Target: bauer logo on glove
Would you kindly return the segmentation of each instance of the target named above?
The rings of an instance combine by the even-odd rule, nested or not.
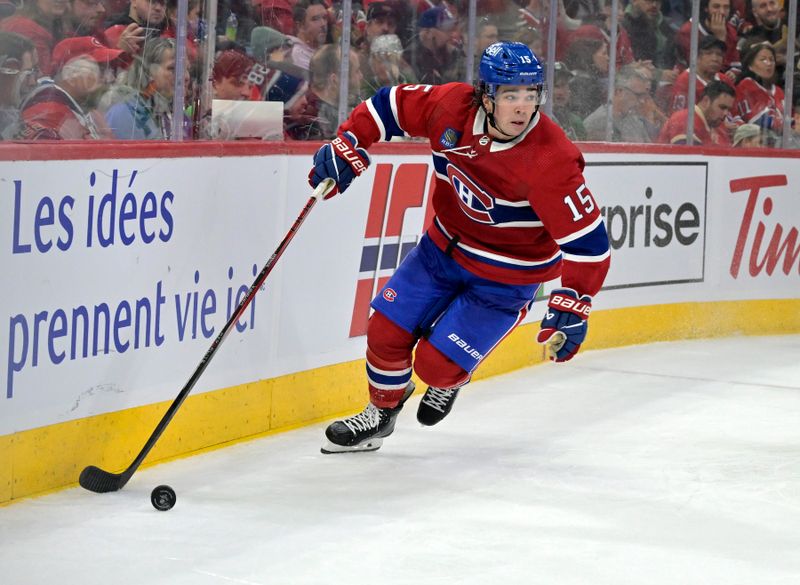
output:
[[[364,148],[359,148],[357,138],[351,132],[345,132],[329,143],[321,147],[314,156],[314,165],[309,173],[308,180],[310,185],[315,188],[325,179],[332,179],[337,185],[324,197],[327,199],[346,190],[354,179],[366,171],[371,161],[369,155]]]
[[[578,351],[586,336],[588,328],[587,320],[591,310],[591,304],[592,298],[588,295],[579,296],[575,290],[563,288],[552,291],[545,316],[541,324],[541,329],[537,337],[537,341],[547,345],[551,360],[558,362],[569,361]]]

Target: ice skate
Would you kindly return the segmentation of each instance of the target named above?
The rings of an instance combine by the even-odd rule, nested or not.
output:
[[[383,439],[391,434],[394,430],[396,420],[406,400],[413,394],[415,387],[414,382],[409,382],[405,392],[398,405],[393,408],[378,408],[370,402],[363,411],[355,415],[333,423],[326,429],[326,444],[321,448],[321,452],[327,454],[333,453],[374,451],[381,447]]]
[[[448,389],[442,389],[429,386],[418,406],[417,419],[420,423],[426,426],[433,426],[439,422],[448,415],[458,395],[460,388]]]

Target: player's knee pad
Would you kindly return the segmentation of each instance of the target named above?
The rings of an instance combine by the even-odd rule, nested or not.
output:
[[[422,339],[417,346],[414,364],[414,370],[423,381],[430,386],[446,389],[460,387],[469,381],[470,374],[442,353],[425,339]]]

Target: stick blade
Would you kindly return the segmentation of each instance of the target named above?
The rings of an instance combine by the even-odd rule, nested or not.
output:
[[[105,493],[115,491],[119,491],[127,482],[127,477],[123,474],[116,474],[105,471],[95,466],[87,466],[81,473],[79,479],[79,483],[83,488],[96,493]]]

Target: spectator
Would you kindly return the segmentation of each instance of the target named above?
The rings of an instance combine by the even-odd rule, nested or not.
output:
[[[774,47],[776,54],[776,79],[783,79],[785,74],[788,38],[788,28],[782,18],[781,8],[777,0],[747,0],[745,7],[745,18],[739,26],[739,47],[740,54],[744,54],[751,45],[759,42],[768,41]]]
[[[775,49],[767,41],[750,46],[743,59],[743,70],[742,77],[736,87],[736,107],[735,112],[737,122],[752,123],[759,125],[763,130],[764,145],[771,146],[777,142],[777,135],[782,132],[784,91],[775,83],[776,63]]]
[[[350,44],[357,49],[362,50],[366,43],[366,38],[365,31],[367,22],[366,17],[366,13],[357,0],[352,3],[350,34]],[[329,23],[330,33],[328,36],[328,42],[334,44],[340,44],[344,25],[344,14],[341,3],[337,1],[336,3],[332,3],[328,11],[329,15]]]
[[[315,108],[317,113],[316,119],[319,135],[317,139],[329,140],[335,137],[338,125],[341,55],[340,48],[335,45],[326,45],[312,57],[310,72],[310,89],[307,96],[310,108]],[[350,51],[349,75],[350,73],[349,86],[350,107],[360,102],[360,90],[363,79],[358,64],[358,58],[356,52]]]
[[[62,40],[53,50],[53,65],[56,72],[53,83],[42,84],[27,97],[22,108],[22,115],[25,125],[25,138],[33,140],[42,139],[55,139],[72,140],[109,138],[108,129],[101,115],[94,110],[98,97],[106,87],[111,65],[123,55],[121,50],[108,48],[93,37],[76,37]]]
[[[252,59],[243,53],[233,50],[222,51],[216,58],[212,72],[212,88],[215,99],[232,100],[250,100],[252,92],[252,87],[249,78],[254,63]]]
[[[276,29],[264,26],[259,27],[255,27],[251,32],[250,44],[251,54],[254,60],[259,63],[266,63],[270,61],[277,62],[282,62],[288,59],[293,43],[290,37]]]
[[[255,62],[252,73],[252,82],[258,87],[260,99],[268,101],[283,101],[287,110],[293,108],[300,97],[304,95],[308,88],[307,78],[308,72],[299,68],[288,60],[290,51],[293,44],[291,38],[275,29],[267,27],[255,27],[251,33],[251,48]]]
[[[397,20],[391,5],[387,2],[381,1],[373,1],[368,5],[366,13],[365,39],[367,48],[371,47],[373,40],[379,36],[386,35],[395,35],[397,32]]]
[[[633,65],[628,65],[621,69],[616,78],[615,89],[612,104],[612,141],[640,143],[652,142],[651,133],[642,115],[643,106],[650,98],[650,79]],[[607,107],[604,103],[588,116],[584,121],[587,139],[593,141],[606,141],[607,113]]]
[[[714,80],[721,81],[733,86],[730,77],[721,73],[725,49],[725,43],[712,36],[701,38],[698,47],[698,54],[696,62],[696,86],[695,99],[699,98],[707,84]],[[667,103],[666,110],[671,113],[687,108],[687,100],[689,80],[689,70],[684,70],[677,78],[672,88],[670,97],[663,101]]]
[[[761,128],[754,124],[743,124],[736,129],[733,141],[733,147],[748,148],[758,148],[762,147],[762,143]]]
[[[187,0],[187,21],[186,42],[187,58],[194,63],[198,58],[198,47],[200,40],[198,36],[200,32],[200,20],[201,0]],[[178,0],[167,0],[167,11],[166,24],[162,36],[169,38],[177,38],[178,18]]]
[[[666,121],[667,117],[656,103],[653,97],[653,87],[658,85],[654,83],[654,78],[656,71],[654,67],[648,62],[637,62],[632,64],[639,76],[647,80],[651,89],[647,96],[644,96],[640,103],[639,113],[644,120],[651,142],[656,142],[661,128]]]
[[[403,49],[398,37],[392,33],[374,38],[370,48],[370,57],[368,63],[368,77],[364,78],[362,97],[367,99],[373,96],[381,87],[398,85],[404,83],[417,83],[414,74],[410,67],[403,59]]]
[[[712,145],[727,146],[731,144],[730,136],[724,121],[730,113],[734,103],[735,90],[729,85],[720,81],[712,81],[706,86],[701,98],[695,106],[693,144],[698,145]],[[659,142],[666,144],[687,144],[686,132],[688,119],[688,108],[672,114],[663,127],[659,136]]]
[[[406,51],[406,61],[411,64],[420,83],[429,84],[440,84],[453,81],[463,81],[465,77],[465,59],[462,49],[453,43],[452,38],[457,26],[457,20],[448,8],[442,6],[438,6],[427,10],[420,15],[418,22],[418,36],[412,44]]]
[[[325,44],[328,39],[328,13],[324,0],[299,0],[294,8],[293,16],[297,32],[291,52],[291,61],[301,69],[308,70],[310,61],[316,50]]]
[[[745,7],[745,19],[739,29],[740,43],[749,39],[767,40],[774,45],[786,36],[786,29],[782,26],[781,11],[781,4],[776,0],[746,0]]]
[[[105,23],[107,11],[103,0],[70,0],[71,9],[67,15],[65,36],[91,36],[97,38],[103,45],[121,50],[132,55],[137,53],[143,39],[143,33],[137,25],[131,25],[125,28],[117,35],[113,44],[105,35]]]
[[[33,42],[39,59],[39,67],[44,75],[48,76],[54,73],[51,61],[51,54],[55,44],[63,38],[64,22],[69,6],[67,0],[29,0],[16,13],[0,21],[0,31],[13,32],[27,38]]]
[[[291,35],[294,31],[294,24],[292,4],[289,0],[253,0],[253,4],[256,14],[256,21],[262,25],[276,30],[286,35]]]
[[[725,43],[726,49],[723,64],[723,72],[731,68],[738,69],[740,65],[739,52],[737,48],[738,37],[735,27],[728,22],[731,14],[731,7],[730,0],[700,0],[700,9],[699,38],[712,36]],[[682,25],[677,34],[676,41],[678,48],[678,57],[683,66],[688,66],[691,35],[691,19]]]
[[[111,21],[111,25],[104,31],[109,46],[118,46],[121,38],[127,38],[129,43],[136,46],[126,47],[129,52],[138,54],[142,49],[146,41],[159,38],[163,35],[168,23],[167,19],[166,0],[130,0],[129,12],[119,16]]]
[[[489,19],[485,18],[478,22],[476,33],[476,44],[475,49],[476,63],[480,62],[480,57],[488,46],[499,41],[499,33],[497,25]]]
[[[626,31],[630,39],[634,60],[649,61],[659,70],[671,71],[675,64],[675,49],[673,40],[674,34],[661,12],[661,0],[632,0],[624,12],[621,24]],[[670,81],[675,81],[673,76]]]
[[[581,141],[586,140],[586,131],[581,118],[571,110],[571,97],[570,82],[573,77],[573,73],[561,62],[556,62],[554,66],[553,103],[553,113],[552,117],[557,124],[564,130],[566,135],[573,141]]]
[[[359,26],[354,27],[354,30],[362,32],[358,37],[352,37],[352,48],[358,52],[360,66],[365,80],[371,80],[376,76],[370,68],[372,41],[379,36],[391,34],[398,38],[396,34],[397,24],[393,9],[389,3],[384,1],[375,1],[367,4],[366,13],[358,11],[363,18],[363,23]]]
[[[599,106],[606,103],[609,63],[608,45],[605,41],[593,38],[581,38],[571,42],[566,63],[574,74],[570,87],[572,95],[572,106],[575,113],[582,118],[585,118]]]
[[[103,34],[102,27],[106,17],[106,9],[102,0],[70,0],[71,9],[68,14],[69,32],[72,36],[93,36],[102,42],[104,39],[98,36]]]
[[[603,0],[601,3],[600,14],[596,26],[590,25],[585,25],[580,27],[571,34],[577,36],[588,34],[595,34],[593,29],[599,29],[604,39],[610,44],[610,36],[612,16],[612,5],[610,0]],[[635,59],[630,38],[624,26],[618,26],[616,63],[618,68],[632,63]],[[620,21],[624,18],[624,13],[620,17]]]
[[[168,140],[171,136],[172,126],[174,122],[172,114],[175,79],[175,40],[167,38],[158,38],[145,44],[141,57],[135,59],[126,74],[126,87],[117,88],[120,100],[109,108],[106,113],[106,118],[115,137],[119,139],[134,140]],[[190,136],[191,125],[184,119],[182,123],[185,137]]]
[[[38,75],[38,61],[36,51],[32,41],[18,34],[7,32],[0,32],[0,140],[11,140],[19,137],[23,128],[22,119],[20,113],[20,106],[27,95],[35,88]]]

